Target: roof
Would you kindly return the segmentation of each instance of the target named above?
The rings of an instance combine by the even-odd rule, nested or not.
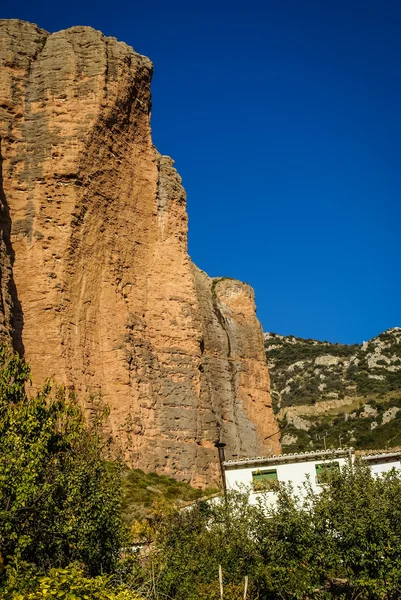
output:
[[[363,450],[356,450],[354,455],[360,457],[377,455],[392,454],[397,454],[397,455],[401,453],[401,446],[396,446],[392,448],[369,449]]]
[[[244,467],[256,465],[267,465],[288,463],[295,462],[301,462],[321,460],[337,458],[344,458],[348,457],[350,453],[353,453],[353,449],[331,449],[324,451],[312,451],[300,453],[292,453],[280,455],[274,455],[267,457],[253,457],[226,461],[222,464],[226,470],[240,467]]]
[[[240,459],[228,460],[223,463],[224,469],[244,468],[252,466],[271,465],[287,463],[303,462],[339,458],[345,458],[355,454],[355,457],[367,462],[383,461],[388,462],[392,460],[397,460],[401,458],[401,447],[397,447],[393,449],[375,450],[360,450],[356,451],[352,448],[340,449],[333,449],[295,453],[291,453],[278,455],[251,457]]]
[[[375,462],[384,461],[388,462],[400,459],[401,455],[401,451],[385,452],[378,452],[370,454],[363,454],[359,455],[360,459],[366,462]]]

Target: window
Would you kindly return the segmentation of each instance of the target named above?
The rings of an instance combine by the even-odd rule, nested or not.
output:
[[[276,469],[271,469],[269,470],[258,470],[252,472],[252,483],[254,491],[274,491],[278,489],[278,478]]]
[[[316,475],[316,482],[319,484],[325,483],[332,473],[338,472],[340,467],[338,462],[328,462],[315,465]]]

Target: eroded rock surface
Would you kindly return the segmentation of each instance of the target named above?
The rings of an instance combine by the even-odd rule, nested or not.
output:
[[[0,22],[0,122],[2,170],[0,249],[1,282],[0,335],[13,343],[32,365],[34,382],[40,383],[50,375],[74,389],[89,409],[92,397],[100,392],[110,407],[109,427],[115,446],[131,465],[170,474],[199,485],[210,484],[218,478],[214,440],[226,441],[228,457],[279,451],[279,437],[272,411],[261,327],[256,318],[253,291],[245,284],[226,279],[212,280],[191,263],[187,250],[187,218],[185,193],[171,159],[160,155],[152,144],[150,122],[152,63],[127,45],[85,26],[50,34],[29,23],[5,19]]]

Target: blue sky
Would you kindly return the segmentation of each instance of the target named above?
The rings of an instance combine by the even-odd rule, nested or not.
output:
[[[180,0],[141,2],[33,2],[4,0],[0,16],[26,19],[50,31],[84,23],[126,42],[154,61],[152,128],[154,141],[160,151],[173,157],[187,190],[189,219],[189,251],[194,261],[212,276],[231,276],[248,282],[255,288],[258,311],[264,330],[347,343],[361,342],[392,326],[401,326],[401,166],[401,2],[338,0],[331,2],[305,0],[189,2]]]

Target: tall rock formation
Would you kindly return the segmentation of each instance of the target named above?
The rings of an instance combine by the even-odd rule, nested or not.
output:
[[[0,22],[0,124],[2,168],[0,236],[0,336],[10,339],[31,365],[35,383],[51,375],[77,392],[83,403],[89,407],[91,398],[99,392],[110,406],[109,428],[116,445],[131,465],[171,474],[198,485],[210,484],[218,476],[214,440],[226,441],[228,457],[279,451],[279,438],[271,406],[261,327],[255,316],[253,292],[249,286],[229,279],[211,279],[192,264],[187,251],[186,196],[171,159],[160,155],[152,144],[150,122],[152,63],[125,44],[85,26],[50,34],[29,23],[8,19]]]

